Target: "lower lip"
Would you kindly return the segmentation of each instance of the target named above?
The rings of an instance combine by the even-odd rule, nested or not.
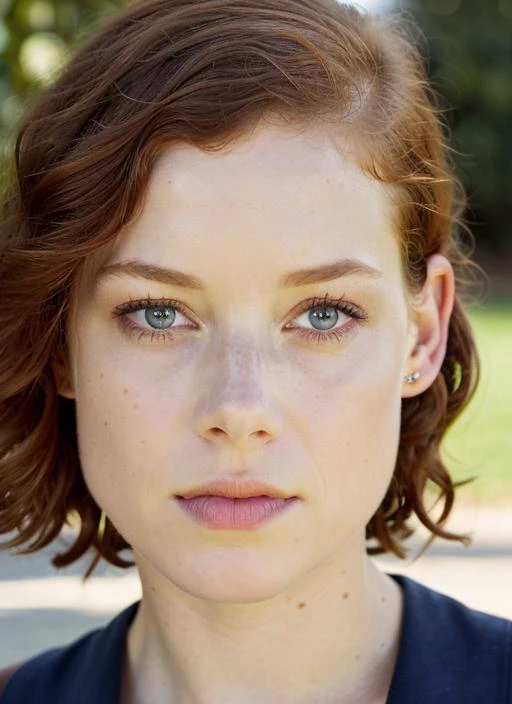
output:
[[[180,506],[195,519],[211,528],[238,530],[252,529],[270,520],[283,512],[299,499],[293,498],[285,499],[266,496],[243,498],[231,498],[220,496],[207,495],[187,499],[176,497]]]

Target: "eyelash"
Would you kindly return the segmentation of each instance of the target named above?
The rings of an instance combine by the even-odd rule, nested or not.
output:
[[[132,300],[115,308],[113,317],[119,320],[122,329],[128,333],[136,335],[138,341],[145,340],[152,342],[163,342],[168,340],[177,333],[173,328],[158,330],[145,329],[134,323],[127,316],[131,313],[163,306],[174,309],[186,317],[189,317],[186,307],[178,301],[170,299],[155,299],[148,297],[142,300]],[[354,320],[364,322],[368,317],[360,308],[342,298],[330,298],[327,293],[323,298],[315,298],[305,301],[293,319],[312,309],[317,308],[332,308],[348,316]],[[335,341],[339,342],[352,329],[353,325],[345,326],[341,328],[328,331],[309,330],[295,327],[286,327],[286,329],[297,330],[301,337],[319,344]]]

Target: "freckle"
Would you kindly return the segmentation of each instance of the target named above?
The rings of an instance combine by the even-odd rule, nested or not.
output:
[[[344,594],[343,592],[343,599],[345,600],[349,598],[349,593],[345,592]]]
[[[104,378],[104,374],[102,372],[100,375],[100,379],[103,379]]]
[[[123,392],[125,395],[128,394],[128,390],[126,387],[123,391]]]
[[[137,404],[133,404],[133,409],[136,410],[138,409],[138,405]]]
[[[108,422],[106,421],[104,421],[104,426],[107,427],[108,427]]]
[[[385,647],[385,643],[381,643],[380,645],[380,649],[383,649]]]
[[[382,597],[381,600],[382,603],[385,603],[386,602],[386,598]]]
[[[145,445],[146,443],[146,441],[144,440],[142,440],[140,441],[142,445]]]
[[[302,603],[299,603],[298,607],[299,609],[303,609],[306,605],[304,602],[300,602]]]
[[[360,656],[358,653],[355,657],[355,659],[356,661],[360,660]]]

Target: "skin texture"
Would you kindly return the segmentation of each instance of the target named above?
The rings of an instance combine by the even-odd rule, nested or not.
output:
[[[321,127],[299,131],[263,122],[253,133],[222,152],[208,153],[186,144],[169,146],[155,167],[142,215],[122,233],[107,265],[138,261],[191,274],[205,282],[203,292],[108,269],[78,297],[71,333],[70,372],[61,392],[76,399],[80,450],[85,479],[93,497],[132,546],[143,586],[143,601],[130,632],[123,695],[125,702],[177,702],[181,704],[385,702],[397,653],[402,599],[398,586],[375,568],[365,552],[364,529],[381,502],[392,476],[398,446],[401,398],[419,393],[433,383],[443,360],[454,286],[451,265],[439,254],[430,259],[424,291],[412,298],[405,289],[392,202],[385,187],[365,174]],[[194,522],[171,497],[216,478],[263,480],[300,499],[291,509],[253,531],[212,530]],[[283,289],[278,282],[286,273],[347,258],[358,260],[380,272],[373,277],[357,271],[328,282]],[[331,327],[346,333],[338,340],[310,341],[300,331],[328,332],[315,321],[309,300],[326,296],[350,302],[362,319],[339,311]],[[187,313],[176,312],[172,331],[153,331],[141,310],[118,316],[120,306],[149,298],[181,302]],[[423,376],[413,385],[406,384],[404,376],[418,369]]]

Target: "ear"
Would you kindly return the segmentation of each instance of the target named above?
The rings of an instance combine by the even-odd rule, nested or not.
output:
[[[63,397],[69,399],[75,399],[74,385],[72,379],[71,365],[65,353],[58,353],[52,361],[52,368],[57,387],[58,394]]]
[[[402,398],[416,396],[430,387],[440,371],[446,352],[450,317],[454,306],[455,290],[455,278],[452,266],[446,257],[436,253],[427,260],[427,276],[424,285],[419,293],[412,296],[410,305],[411,311],[411,345],[404,372]],[[419,371],[420,377],[413,383],[407,382],[405,376]]]

